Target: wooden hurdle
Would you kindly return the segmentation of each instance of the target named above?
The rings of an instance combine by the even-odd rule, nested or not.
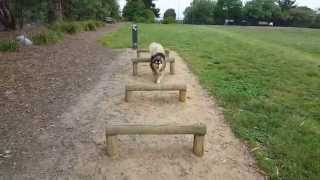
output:
[[[126,85],[125,90],[125,101],[128,102],[132,91],[179,91],[179,101],[184,102],[186,101],[186,97],[187,87],[185,84],[170,84],[166,85],[162,84],[137,84],[133,85]]]
[[[143,58],[140,57],[136,58],[132,58],[133,70],[133,74],[134,76],[138,75],[138,63],[150,63],[150,58]],[[167,64],[169,61],[170,65],[170,74],[175,74],[175,58],[167,58],[166,60]]]
[[[149,53],[149,50],[147,49],[138,49],[137,52],[137,57],[140,58],[141,57],[141,53]],[[170,54],[170,50],[166,49],[165,50],[165,54],[166,58],[169,58]]]
[[[117,144],[117,135],[130,135],[134,134],[141,135],[161,135],[184,134],[194,134],[193,149],[193,153],[198,156],[203,156],[204,152],[204,138],[207,132],[207,128],[205,124],[199,123],[200,124],[188,125],[114,125],[106,127],[106,135],[107,153],[109,156],[114,157],[118,155]]]

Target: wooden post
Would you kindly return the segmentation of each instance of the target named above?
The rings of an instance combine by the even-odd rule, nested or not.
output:
[[[193,148],[193,153],[198,156],[200,157],[203,156],[204,152],[204,135],[194,135]]]
[[[129,98],[130,98],[131,91],[129,91],[126,87],[125,92],[125,102],[129,102]]]
[[[118,155],[117,151],[118,153],[117,148],[117,136],[115,135],[107,135],[106,133],[106,140],[107,150],[107,154],[111,157],[115,157]]]
[[[179,101],[184,102],[186,101],[186,89],[182,90],[179,90]]]
[[[170,64],[170,74],[173,74],[171,75],[175,74],[175,61],[171,61]]]
[[[133,62],[133,76],[136,76],[138,73],[138,63],[137,62]]]
[[[170,51],[166,49],[165,52],[166,59],[167,57],[168,59],[170,55]]]

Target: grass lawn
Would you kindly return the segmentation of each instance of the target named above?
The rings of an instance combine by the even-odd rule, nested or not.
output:
[[[141,24],[139,24],[139,47],[145,47],[153,41],[162,43],[165,47],[175,50],[183,56],[193,71],[198,76],[201,83],[218,102],[220,106],[224,108],[225,117],[231,126],[235,134],[248,142],[252,151],[260,166],[264,170],[274,179],[320,179],[320,30],[297,28],[242,27],[208,26]],[[118,31],[100,40],[104,45],[114,48],[127,48],[131,46],[130,26],[126,26]]]

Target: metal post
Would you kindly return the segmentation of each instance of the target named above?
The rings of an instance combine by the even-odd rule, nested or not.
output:
[[[132,27],[132,49],[137,49],[138,47],[138,26],[135,24],[133,24]]]

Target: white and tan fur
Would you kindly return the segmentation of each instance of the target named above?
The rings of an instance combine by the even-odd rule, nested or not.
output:
[[[154,42],[149,45],[150,56],[151,54],[150,66],[154,76],[155,82],[156,83],[160,83],[163,77],[166,65],[165,52],[165,51],[162,45]]]

